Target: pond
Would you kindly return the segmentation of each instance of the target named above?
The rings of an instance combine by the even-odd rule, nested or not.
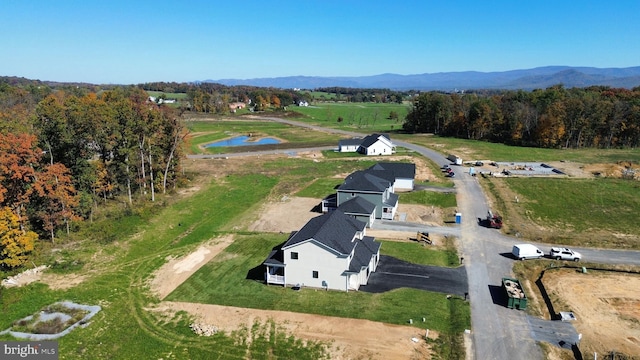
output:
[[[254,141],[247,141],[253,138],[246,136],[239,136],[237,137],[231,138],[211,143],[205,145],[205,147],[224,147],[241,146],[258,145],[279,144],[282,142],[275,138],[270,137],[266,137],[258,139]]]

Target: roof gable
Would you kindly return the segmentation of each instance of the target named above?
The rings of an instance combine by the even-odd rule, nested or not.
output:
[[[401,178],[405,178],[414,179],[416,172],[416,167],[414,163],[390,162],[381,162],[372,166],[367,170],[383,171],[387,171],[393,174],[394,179]]]
[[[365,236],[362,240],[358,241],[355,248],[354,255],[349,267],[349,271],[356,272],[360,271],[364,267],[368,266],[371,259],[373,255],[378,253],[381,244],[374,241],[374,238],[372,237]]]
[[[361,171],[357,171],[347,176],[343,184],[338,187],[337,191],[357,191],[370,192],[383,193],[392,185],[392,181],[376,176],[374,172]]]
[[[385,141],[390,143],[390,139],[387,135],[381,134],[374,134],[366,136],[362,140],[362,142],[360,146],[367,148],[371,146],[383,138]]]
[[[362,214],[371,215],[375,210],[376,205],[365,199],[359,196],[356,196],[341,204],[338,208],[345,213],[352,214]]]
[[[336,210],[329,213],[321,215],[310,220],[297,232],[290,237],[284,245],[283,249],[291,247],[311,239],[340,253],[346,255],[351,253],[355,244],[353,240],[357,232],[364,231],[366,224],[350,216],[339,210]]]

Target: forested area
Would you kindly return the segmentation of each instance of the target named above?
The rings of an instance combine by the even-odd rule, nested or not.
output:
[[[413,133],[434,133],[439,135],[478,140],[483,140],[513,145],[552,148],[593,148],[636,147],[640,146],[640,88],[628,89],[618,89],[601,86],[565,89],[562,85],[549,88],[530,92],[522,91],[508,91],[485,96],[477,94],[446,94],[433,92],[421,94],[416,98],[403,126],[404,130]]]
[[[291,105],[296,104],[300,101],[311,101],[311,95],[306,91],[300,91],[289,89],[268,88],[251,86],[227,86],[215,83],[184,84],[168,83],[157,82],[159,83],[146,83],[139,86],[143,90],[161,91],[167,93],[178,92],[187,94],[188,105],[183,110],[198,112],[221,114],[229,112],[229,105],[236,102],[242,102],[251,108],[256,111],[263,111],[269,109],[278,110]]]
[[[188,106],[184,110],[199,112],[220,114],[229,112],[229,104],[236,102],[243,102],[255,111],[274,110],[280,110],[287,106],[298,104],[301,101],[309,102],[317,101],[362,102],[387,103],[400,103],[415,91],[402,92],[385,89],[367,89],[361,88],[327,87],[314,89],[314,91],[335,95],[330,100],[322,96],[314,98],[313,94],[306,90],[285,89],[249,86],[227,86],[215,83],[184,84],[156,82],[141,84],[139,88],[149,91],[158,91],[166,93],[187,93]]]
[[[173,190],[181,177],[179,160],[181,156],[180,146],[185,134],[175,110],[149,102],[146,92],[136,87],[115,87],[111,90],[95,92],[92,88],[53,88],[37,83],[11,85],[7,82],[0,82],[0,267],[9,268],[23,265],[38,239],[55,241],[58,231],[71,232],[78,223],[92,218],[99,207],[115,203],[131,206],[138,201],[155,201],[156,193]]]

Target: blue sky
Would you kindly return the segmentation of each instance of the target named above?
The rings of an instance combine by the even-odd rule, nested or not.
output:
[[[640,66],[640,0],[529,1],[460,0],[456,1],[407,0],[399,2],[346,0],[216,1],[80,1],[2,0],[0,8],[0,33],[3,41],[0,56],[0,75],[52,81],[116,84],[135,84],[154,81],[185,82],[210,79],[241,79],[288,76],[362,76],[386,73],[413,74],[459,71],[502,71],[552,65],[607,67]]]

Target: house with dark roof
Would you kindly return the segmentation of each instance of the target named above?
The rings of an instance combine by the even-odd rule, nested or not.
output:
[[[393,191],[410,191],[414,189],[414,183],[416,172],[416,167],[414,163],[390,162],[380,162],[367,169],[382,177],[387,178],[393,182]]]
[[[322,212],[325,213],[336,209],[340,209],[347,214],[353,216],[366,223],[369,228],[376,219],[393,219],[398,205],[398,197],[395,193],[401,191],[410,191],[414,189],[414,181],[417,167],[412,163],[390,162],[380,162],[365,170],[352,173],[345,180],[343,184],[339,186],[335,194],[331,194],[322,200],[321,204]]]
[[[398,206],[398,195],[393,192],[393,181],[383,172],[366,170],[355,172],[346,177],[344,182],[337,189],[336,203],[338,208],[350,200],[359,197],[369,202],[375,206],[375,218],[380,219],[393,220]]]
[[[362,139],[360,138],[352,138],[350,139],[345,139],[339,140],[338,147],[338,151],[341,152],[357,152],[358,148],[359,148],[361,143],[362,143]]]
[[[302,286],[346,291],[353,290],[358,290],[360,286],[367,284],[370,274],[376,270],[380,256],[380,245],[373,237],[365,236],[366,227],[364,223],[338,209],[309,220],[299,231],[292,232],[286,242],[273,249],[264,262],[266,283],[288,286]]]
[[[361,138],[342,139],[338,142],[338,152],[358,152],[365,155],[390,155],[395,152],[395,148],[389,136],[385,134],[374,134]]]
[[[390,136],[383,134],[374,134],[364,137],[357,151],[357,152],[366,155],[392,155],[395,151],[395,147],[391,141]]]

